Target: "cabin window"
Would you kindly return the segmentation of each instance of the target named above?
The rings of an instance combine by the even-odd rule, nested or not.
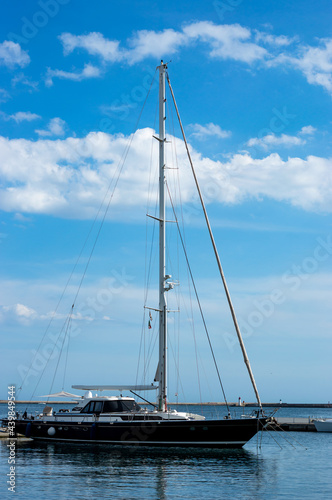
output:
[[[105,413],[109,413],[121,411],[118,406],[118,401],[116,400],[112,401],[105,401],[104,404],[104,411]]]
[[[139,405],[134,401],[130,400],[115,400],[113,401],[105,401],[104,404],[104,413],[108,413],[117,412],[117,413],[122,412],[139,411],[140,409]]]
[[[134,401],[130,400],[121,400],[123,401],[119,401],[119,405],[122,409],[119,411],[138,411],[140,410],[140,406]]]
[[[103,402],[101,401],[96,401],[94,407],[94,413],[100,413],[102,410]]]
[[[131,400],[115,400],[111,401],[90,401],[81,411],[81,413],[86,413],[90,414],[97,413],[113,413],[139,411],[140,407],[135,401]]]
[[[85,406],[81,411],[83,413],[92,413],[92,410],[91,412],[93,405],[93,403],[87,403],[89,404]]]
[[[103,401],[92,401],[86,405],[81,411],[81,413],[87,413],[91,414],[96,413],[100,413],[102,410]]]

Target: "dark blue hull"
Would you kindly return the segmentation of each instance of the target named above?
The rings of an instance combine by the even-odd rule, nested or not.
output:
[[[128,421],[110,423],[100,422],[79,423],[67,422],[63,420],[52,421],[30,420],[17,420],[15,427],[16,432],[37,440],[58,441],[93,442],[98,442],[129,446],[203,447],[208,448],[240,448],[254,436],[257,432],[263,428],[268,419],[264,418],[244,418],[246,419],[208,420],[189,421],[185,420],[171,421],[142,421],[138,422]]]

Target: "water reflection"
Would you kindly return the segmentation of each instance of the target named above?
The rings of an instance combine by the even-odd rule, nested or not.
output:
[[[18,442],[17,451],[18,475],[18,490],[21,499],[23,493],[32,499],[36,490],[53,498],[68,498],[69,490],[71,498],[119,498],[127,500],[137,498],[165,500],[173,498],[182,499],[192,498],[196,499],[243,498],[257,499],[264,498],[272,484],[277,482],[278,468],[273,459],[266,460],[263,455],[250,450],[215,450],[147,448],[125,448],[100,444],[37,443],[31,442]]]
[[[18,441],[16,446],[17,456],[17,496],[20,500],[57,499],[76,499],[107,498],[129,500],[135,499],[172,500],[193,499],[202,500],[206,498],[210,500],[220,499],[277,500],[281,498],[308,500],[324,500],[331,496],[332,482],[328,467],[332,460],[332,433],[287,433],[286,437],[296,448],[285,441],[280,433],[262,433],[251,440],[242,450],[213,450],[145,448],[120,448],[107,445],[24,442]],[[8,449],[4,440],[0,440],[1,499],[13,498],[12,493],[6,494],[6,475],[8,471]],[[285,416],[303,416],[296,409]],[[258,451],[256,446],[263,436],[262,450]],[[274,438],[281,444],[281,448],[275,443]],[[199,408],[190,410],[199,413]],[[206,412],[214,410],[208,407]]]

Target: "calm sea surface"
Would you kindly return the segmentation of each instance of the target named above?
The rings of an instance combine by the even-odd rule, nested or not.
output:
[[[16,445],[16,493],[8,492],[6,483],[9,470],[7,440],[0,440],[0,465],[1,473],[0,498],[37,499],[41,498],[54,499],[151,499],[155,500],[186,499],[212,500],[217,499],[246,499],[251,500],[296,499],[325,500],[332,497],[332,433],[272,433],[264,432],[255,437],[241,450],[217,450],[213,451],[189,449],[125,449],[108,445],[45,443],[29,441],[18,441]],[[296,409],[279,409],[276,416],[298,417],[319,416],[332,417],[332,409]],[[223,410],[215,407],[203,407],[207,418],[223,414]],[[0,417],[6,416],[6,405],[0,405]],[[202,413],[201,407],[190,407],[188,411]],[[17,409],[24,408],[18,404]]]

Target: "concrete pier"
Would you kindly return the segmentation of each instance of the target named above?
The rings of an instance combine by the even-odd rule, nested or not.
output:
[[[267,430],[270,431],[283,431],[290,432],[288,431],[297,432],[317,432],[315,426],[312,421],[310,417],[305,418],[295,417],[278,417],[274,418],[275,422],[268,425]]]

